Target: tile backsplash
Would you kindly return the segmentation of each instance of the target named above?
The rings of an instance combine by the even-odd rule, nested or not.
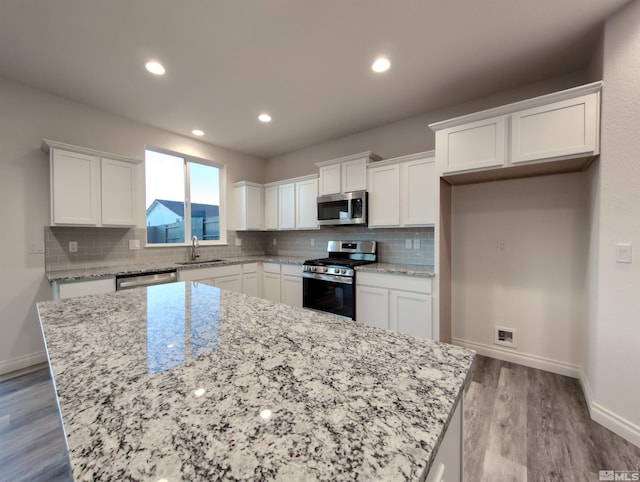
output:
[[[433,265],[434,253],[434,228],[371,229],[350,226],[346,227],[324,227],[318,230],[301,231],[227,232],[227,246],[201,246],[199,250],[202,258],[212,258],[267,254],[313,258],[326,256],[327,242],[334,239],[347,240],[378,240],[378,259],[382,262],[427,265]],[[140,228],[45,227],[45,267],[46,271],[150,263],[161,263],[188,260],[189,247],[161,247],[145,248],[146,229]],[[139,240],[141,248],[137,250],[129,250],[129,240]],[[77,253],[69,253],[69,244],[73,241],[77,242]],[[242,246],[235,246],[236,238],[242,239]],[[421,246],[417,249],[413,248],[416,238]],[[406,240],[411,240],[411,249],[406,248]]]

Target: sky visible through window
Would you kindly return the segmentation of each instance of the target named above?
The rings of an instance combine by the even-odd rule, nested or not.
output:
[[[147,150],[145,154],[146,166],[146,209],[150,206],[155,199],[185,202],[184,158],[178,156]],[[190,162],[190,180],[191,202],[215,205],[220,205],[219,178],[219,169],[202,164]]]

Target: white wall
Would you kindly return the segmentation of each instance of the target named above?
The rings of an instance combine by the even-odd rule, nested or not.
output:
[[[44,228],[49,222],[49,166],[48,155],[39,149],[43,138],[142,159],[145,145],[153,146],[227,163],[227,185],[242,179],[263,182],[265,161],[150,127],[7,80],[0,78],[0,201],[4,214],[0,259],[3,275],[0,281],[0,321],[1,325],[0,350],[0,374],[44,361],[42,340],[34,302],[50,299],[50,290],[44,276],[44,256],[40,254],[28,254],[26,248],[29,241],[43,242]]]
[[[596,419],[640,445],[640,374],[638,358],[640,351],[640,148],[640,30],[640,2],[635,0],[606,22],[604,36],[602,119],[600,168],[593,181],[597,184],[594,213],[595,226],[592,235],[595,259],[591,283],[597,286],[591,321],[595,343],[590,344],[588,378],[594,403],[592,414]],[[633,264],[620,264],[615,261],[615,243],[632,243],[636,251]]]
[[[366,151],[372,151],[386,159],[435,149],[435,134],[428,128],[428,124],[458,116],[581,85],[589,82],[587,70],[570,74],[527,85],[514,89],[427,113],[358,133],[312,146],[304,149],[269,159],[266,168],[266,181],[269,182],[316,173],[318,172],[315,163]]]
[[[585,357],[586,333],[586,276],[588,203],[587,176],[583,173],[568,174],[458,186],[452,188],[452,229],[451,233],[452,285],[452,331],[454,342],[471,346],[488,355],[496,355],[492,350],[502,351],[499,357],[579,377],[579,365]],[[493,343],[495,325],[516,329],[517,347],[507,349]],[[497,250],[498,239],[504,242],[504,252]]]

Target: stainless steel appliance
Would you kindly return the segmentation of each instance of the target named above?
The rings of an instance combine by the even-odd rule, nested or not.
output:
[[[356,191],[354,192],[321,196],[317,198],[317,215],[318,225],[367,225],[367,199],[368,195],[366,191]]]
[[[306,260],[303,266],[303,307],[328,312],[355,320],[356,312],[355,278],[356,274],[355,267],[360,265],[377,262],[377,243],[373,241],[328,241],[328,258]]]
[[[122,290],[168,283],[177,282],[177,275],[176,270],[164,270],[162,271],[158,271],[146,273],[139,275],[122,275],[116,276],[116,290]]]

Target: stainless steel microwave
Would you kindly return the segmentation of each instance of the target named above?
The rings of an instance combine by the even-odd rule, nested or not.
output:
[[[317,213],[318,225],[367,225],[367,197],[368,195],[366,191],[356,191],[354,192],[336,194],[321,196],[317,198]]]

